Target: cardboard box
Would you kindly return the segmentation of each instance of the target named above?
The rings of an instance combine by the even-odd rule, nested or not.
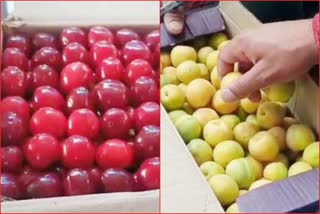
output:
[[[162,108],[161,115],[161,211],[165,213],[169,212],[174,213],[180,212],[189,213],[219,213],[224,211],[192,157],[179,134],[170,120],[164,108]],[[259,191],[253,191],[247,194],[248,198],[239,197],[237,202],[241,202],[240,211],[251,212],[277,212],[302,211],[296,208],[302,207],[303,202],[318,206],[319,200],[318,183],[318,170],[314,170],[276,183],[270,184],[268,188],[260,188]],[[288,106],[293,115],[303,123],[310,125],[317,134],[319,129],[318,120],[318,87],[307,74],[297,81],[295,96],[288,102]],[[261,24],[240,2],[224,2],[220,1],[218,8],[222,15],[226,26],[227,33],[232,37],[247,29],[259,27]],[[248,200],[251,193],[256,197],[250,197],[252,207],[248,207]],[[300,185],[296,188],[292,183]],[[259,206],[260,203],[265,203],[264,206]],[[281,207],[279,201],[285,205]],[[304,198],[311,199],[307,202]],[[295,179],[299,181],[292,181]]]
[[[158,28],[159,18],[159,2],[88,2],[35,2],[14,2],[14,13],[9,19],[2,22],[2,30],[1,35],[5,35],[10,32],[15,31],[26,32],[30,34],[41,31],[49,32],[58,34],[64,26],[76,26],[84,28],[99,25],[105,26],[113,30],[125,27],[133,29],[140,33],[146,33]],[[110,193],[75,196],[40,199],[36,199],[1,202],[1,212],[95,212],[159,212],[159,190],[152,191],[125,193]]]

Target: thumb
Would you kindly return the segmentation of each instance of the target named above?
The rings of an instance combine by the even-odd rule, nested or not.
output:
[[[184,25],[184,17],[183,13],[175,12],[177,13],[166,13],[164,16],[164,23],[167,30],[170,34],[177,35],[181,33],[183,29]]]

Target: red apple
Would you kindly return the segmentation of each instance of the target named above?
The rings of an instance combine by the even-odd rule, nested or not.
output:
[[[20,187],[17,177],[9,173],[1,173],[1,195],[12,199],[16,199],[17,200],[22,198],[23,196],[23,192],[21,186]]]
[[[147,158],[153,157],[160,156],[160,130],[159,126],[149,125],[142,127],[135,139],[135,144],[134,142],[135,150],[135,154],[137,159],[141,161]]]
[[[129,146],[128,143],[122,140],[118,139],[111,139],[106,141],[98,147],[96,155],[96,161],[100,168],[104,169],[113,168],[126,168],[130,167],[133,163],[134,156],[132,147]]]
[[[131,61],[129,65],[126,67],[125,76],[125,80],[126,84],[130,86],[131,85],[139,78],[143,76],[152,77],[150,78],[154,77],[154,72],[151,66],[148,61],[141,59],[138,59]]]
[[[4,98],[1,102],[1,111],[2,113],[7,112],[11,112],[15,113],[21,117],[23,121],[28,121],[30,117],[30,110],[28,102],[26,100],[19,96],[11,96]]]
[[[64,188],[64,192],[66,196],[77,195],[91,194],[95,192],[95,187],[90,175],[87,170],[81,169],[75,168],[77,169],[72,169],[68,172],[66,177],[64,179],[63,184]]]
[[[61,46],[64,47],[70,43],[73,42],[77,42],[84,46],[85,47],[87,47],[87,37],[85,32],[81,29],[77,27],[68,27],[63,29],[60,36]]]
[[[30,129],[33,135],[41,133],[46,133],[50,134],[59,139],[65,136],[67,127],[67,120],[63,113],[60,111],[50,107],[43,107],[36,111],[31,118],[30,123]]]
[[[142,59],[146,60],[152,64],[152,61],[151,52],[147,45],[144,42],[136,40],[132,40],[128,42],[127,42],[123,48],[122,51],[123,58],[126,65],[127,65],[132,61],[136,59]]]
[[[17,67],[13,66],[9,66],[4,69],[1,74],[1,92],[2,96],[19,96],[24,97],[25,93],[26,95],[27,88],[26,73],[25,73]]]
[[[34,50],[38,50],[42,48],[43,47],[51,47],[57,49],[59,49],[59,47],[57,39],[54,35],[43,32],[38,32],[40,33],[36,33],[33,37],[32,43],[34,48]]]
[[[12,35],[11,35],[6,38],[5,47],[6,48],[17,48],[27,56],[29,56],[31,48],[30,42],[29,38],[25,35],[19,34],[14,34]]]
[[[96,109],[95,108],[95,103],[94,94],[84,87],[79,87],[74,89],[69,93],[69,94],[66,99],[68,113],[70,114],[73,111],[79,109],[84,108],[92,110]]]
[[[5,68],[9,66],[15,66],[19,68],[24,71],[27,71],[28,67],[28,60],[26,56],[22,51],[17,48],[7,48],[3,51],[2,56],[2,68]]]
[[[21,171],[23,166],[23,159],[24,161],[23,153],[20,148],[21,147],[15,146],[8,146],[6,147],[1,147],[1,167],[2,172],[17,173]]]
[[[135,80],[135,81],[131,88],[132,95],[134,102],[135,105],[139,105],[145,102],[157,102],[159,94],[158,93],[158,88],[156,82],[150,77],[143,76],[139,78]]]
[[[124,69],[120,60],[116,58],[108,58],[103,60],[102,60],[100,64],[96,70],[97,77],[98,81],[101,81],[105,79],[110,79],[117,80],[121,81],[124,75]]]
[[[90,62],[89,53],[85,47],[79,43],[75,42],[71,42],[73,43],[70,43],[63,49],[62,58],[65,66],[73,62],[82,62],[88,65],[90,65]]]
[[[101,177],[102,182],[104,186],[104,192],[129,192],[133,191],[133,188],[134,182],[132,174],[131,174],[125,170],[121,169],[116,169],[112,168],[104,171]]]
[[[58,89],[59,83],[59,75],[57,71],[48,65],[42,64],[43,65],[39,65],[32,70],[32,72],[30,72],[30,84],[29,86],[32,92],[34,90],[38,87],[43,86],[50,86],[54,88]]]
[[[43,107],[51,107],[58,110],[63,112],[65,109],[65,103],[64,98],[60,93],[59,91],[54,88],[50,86],[40,86],[42,87],[38,87],[34,92],[31,103],[33,111],[36,111]]]
[[[119,30],[116,33],[116,38],[115,38],[117,46],[120,48],[122,47],[128,42],[132,40],[140,40],[140,39],[139,35],[135,32],[129,29],[124,28]]]
[[[27,135],[28,131],[26,124],[26,123],[22,118],[22,117],[12,112],[3,112],[1,116],[1,142],[2,146],[11,145],[15,145],[20,144]]]
[[[98,167],[94,167],[89,169],[88,168],[88,172],[95,187],[96,192],[100,193],[101,192],[103,191],[103,185],[101,179],[101,172],[99,168]]]
[[[107,28],[102,26],[96,26],[91,28],[90,29],[88,35],[88,43],[90,48],[94,43],[95,43],[102,40],[107,41],[113,43],[114,41],[114,36],[112,32]]]
[[[78,135],[73,135],[65,140],[62,144],[62,162],[64,166],[65,167],[70,169],[73,168],[88,168],[92,166],[95,160],[95,148],[93,144],[88,138]]]
[[[31,167],[38,170],[45,170],[47,169],[55,163],[60,160],[61,154],[61,150],[60,143],[56,138],[49,134],[43,133],[34,136],[27,141],[23,146],[24,154],[27,160]]]
[[[157,45],[158,44],[160,43],[160,34],[159,30],[155,30],[151,32],[145,36],[145,40],[144,40],[146,45],[151,49],[149,50],[154,50],[154,49]]]
[[[33,180],[42,175],[42,173],[38,171],[35,170],[28,165],[24,167],[18,178],[19,183],[23,189],[24,190],[26,190],[27,187]]]
[[[102,40],[104,41],[99,41],[93,44],[90,49],[90,56],[93,63],[96,67],[98,67],[101,61],[105,59],[110,57],[115,58],[117,58],[118,54],[118,50],[117,49],[111,42]]]
[[[144,190],[148,190],[159,189],[160,187],[160,161],[159,157],[154,157],[152,158],[146,159],[140,166],[137,172],[136,173],[138,186],[139,186]]]
[[[158,104],[154,102],[146,102],[139,106],[135,111],[135,127],[138,132],[143,126],[150,125],[160,126],[160,109],[159,104]]]
[[[35,67],[42,64],[45,64],[50,66],[58,71],[60,71],[60,70],[62,66],[62,57],[60,53],[57,49],[50,47],[42,47],[41,49],[37,50],[34,54],[32,58],[32,66]]]

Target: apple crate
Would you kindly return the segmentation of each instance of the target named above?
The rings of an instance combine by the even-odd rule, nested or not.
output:
[[[58,38],[63,28],[73,26],[86,30],[94,26],[105,26],[113,32],[115,32],[119,29],[127,28],[133,30],[141,36],[158,29],[159,11],[158,6],[158,2],[91,2],[56,2],[52,1],[44,2],[29,2],[14,2],[15,7],[12,16],[7,19],[2,21],[2,27],[1,36],[5,38],[13,32],[24,33],[31,36],[39,32],[46,32],[54,35]],[[159,190],[148,190],[150,191],[130,192],[107,193],[73,196],[68,196],[48,198],[21,200],[11,200],[5,197],[2,198],[1,207],[2,212],[104,212],[159,212]]]
[[[171,121],[166,111],[163,106],[161,113],[161,152],[162,156],[161,163],[161,209],[163,213],[175,212],[220,213],[225,212],[223,207],[217,199],[186,146],[182,138]],[[248,213],[251,212],[257,213],[262,212],[314,212],[318,209],[319,197],[319,183],[318,168],[278,182],[274,182],[270,184],[249,192],[237,198],[237,204],[240,212]],[[243,31],[254,28],[259,27],[261,24],[257,18],[251,13],[239,2],[232,2],[219,2],[219,5],[215,8],[202,7],[195,10],[186,15],[186,24],[187,26],[183,35],[176,37],[170,35],[161,27],[161,45],[162,51],[168,51],[171,44],[193,44],[191,40],[199,36],[215,33],[223,31],[231,38]],[[310,126],[317,135],[319,127],[318,122],[318,87],[314,81],[307,75],[296,81],[296,88],[295,93],[289,102],[286,104],[293,116],[301,122]],[[212,25],[205,25],[209,23]]]

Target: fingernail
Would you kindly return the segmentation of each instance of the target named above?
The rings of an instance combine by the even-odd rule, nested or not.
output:
[[[172,34],[178,34],[182,32],[183,28],[183,24],[178,21],[170,21],[172,22],[168,23],[168,31]]]
[[[222,99],[226,102],[233,102],[237,100],[237,98],[234,94],[230,89],[223,89],[222,94]]]

